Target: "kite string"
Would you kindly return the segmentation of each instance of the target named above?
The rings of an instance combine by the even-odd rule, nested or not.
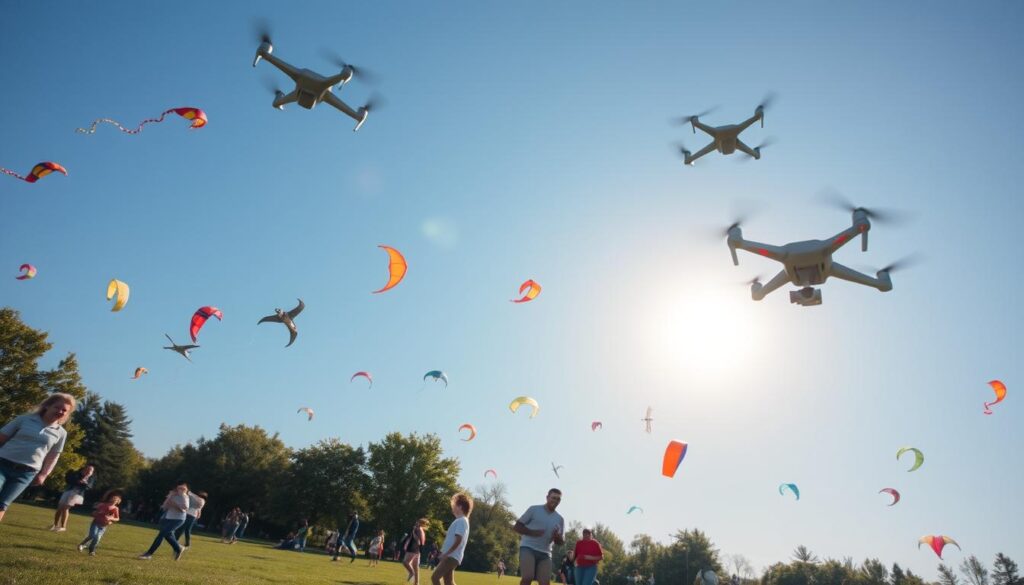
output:
[[[162,122],[168,113],[174,112],[174,109],[163,112],[159,118],[151,118],[143,120],[135,129],[129,129],[123,126],[118,122],[109,118],[103,118],[95,120],[88,129],[82,128],[75,129],[77,133],[94,134],[99,123],[103,122],[108,123],[113,125],[123,132],[134,135],[140,133],[144,125],[151,123],[157,123]]]
[[[27,181],[26,177],[19,174],[6,168],[0,167],[0,172],[19,179]]]
[[[986,402],[984,404],[984,411],[983,411],[985,415],[989,415],[993,414],[993,411],[991,411],[990,406],[991,406],[997,403],[995,402],[992,403]]]

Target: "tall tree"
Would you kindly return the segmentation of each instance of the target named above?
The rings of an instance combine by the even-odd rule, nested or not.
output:
[[[484,572],[493,571],[498,560],[503,560],[509,573],[513,575],[518,567],[518,536],[510,528],[517,518],[510,509],[505,483],[498,482],[485,486],[481,486],[474,490],[475,505],[472,517],[472,528],[462,565],[466,570]]]
[[[891,585],[905,585],[906,579],[906,575],[898,563],[894,563],[891,572],[891,576],[890,581]]]
[[[818,559],[805,545],[800,545],[793,551],[793,559],[799,562],[814,563],[818,563]]]
[[[940,562],[937,569],[939,573],[939,585],[959,585],[959,579],[953,569],[943,563]]]
[[[706,568],[713,570],[717,573],[723,571],[718,551],[706,534],[697,529],[692,530],[680,530],[675,533],[673,543],[664,549],[664,553],[655,561],[655,573],[657,582],[683,583],[689,585],[693,582],[699,570]]]
[[[994,564],[992,574],[992,579],[993,585],[1024,585],[1024,581],[1019,574],[1017,563],[1001,552],[997,554]]]
[[[369,478],[365,471],[366,455],[362,448],[354,448],[335,438],[321,440],[315,444],[292,454],[290,470],[282,479],[276,491],[275,504],[272,516],[281,524],[290,525],[301,519],[308,519],[311,524],[319,524],[334,529],[350,511],[366,514],[368,508],[365,496]]]
[[[989,579],[988,570],[980,560],[975,555],[971,555],[963,560],[960,566],[961,572],[971,585],[988,585]]]
[[[81,402],[74,418],[77,424],[85,431],[83,441],[79,452],[96,467],[97,492],[116,487],[122,488],[134,485],[139,471],[144,464],[144,460],[131,441],[130,421],[124,407],[120,404],[108,401],[101,404],[99,397],[90,391]]]
[[[859,582],[869,585],[887,585],[889,575],[886,566],[876,559],[866,559],[861,566],[859,570]]]
[[[367,466],[371,476],[370,491],[373,495],[369,503],[372,524],[390,534],[402,534],[416,518],[425,517],[443,520],[446,524],[451,521],[450,499],[460,488],[455,481],[461,466],[456,458],[443,458],[440,440],[435,434],[420,436],[414,433],[409,436],[395,432],[387,434],[381,442],[368,444],[369,457]]]

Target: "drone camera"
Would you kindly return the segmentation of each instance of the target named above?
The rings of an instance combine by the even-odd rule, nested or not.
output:
[[[821,290],[813,287],[805,287],[796,291],[790,291],[790,303],[802,306],[813,306],[820,305],[822,302]]]

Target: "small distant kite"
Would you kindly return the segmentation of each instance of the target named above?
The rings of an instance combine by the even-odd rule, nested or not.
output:
[[[644,513],[644,512],[643,508],[639,507],[640,506],[632,505],[627,512],[627,515],[632,513],[636,511],[639,511],[640,513]]]
[[[444,382],[446,388],[448,385],[448,378],[446,373],[442,371],[438,370],[428,371],[424,376],[423,379],[425,381],[429,378],[433,378],[435,382],[439,380]]]
[[[497,479],[497,474],[496,470],[492,469],[487,469],[484,474],[485,479],[489,474],[495,479]]]
[[[64,167],[57,163],[51,162],[40,162],[34,166],[27,176],[23,176],[6,168],[0,167],[0,172],[16,178],[20,179],[29,183],[33,183],[53,172],[58,172],[66,176],[69,174]]]
[[[558,465],[556,466],[554,462],[551,462],[551,466],[553,471],[556,476],[556,477],[560,479],[559,470],[564,468],[564,466],[562,465]]]
[[[897,452],[896,457],[898,461],[902,455],[907,452],[913,452],[915,456],[915,461],[912,467],[906,471],[910,472],[914,471],[921,467],[924,461],[924,455],[920,450],[912,447],[902,447]]]
[[[993,402],[984,402],[984,414],[989,415],[993,414],[990,407],[1001,402],[1006,397],[1007,389],[1004,383],[998,380],[993,380],[988,383],[995,393],[997,399]]]
[[[369,388],[372,388],[373,380],[372,376],[369,372],[363,371],[359,371],[352,375],[350,379],[350,383],[354,381],[358,377],[363,377],[368,380],[369,384]]]
[[[23,264],[19,267],[19,271],[23,273],[20,276],[14,277],[18,280],[26,280],[34,278],[37,274],[37,270],[35,266],[25,263],[27,264]]]
[[[645,423],[645,431],[648,433],[652,433],[652,426],[653,420],[652,413],[652,409],[649,405],[646,410],[646,416],[640,420]]]
[[[962,551],[962,549],[956,541],[950,537],[942,535],[928,535],[920,537],[918,544],[919,550],[922,543],[929,545],[938,557],[942,560],[942,552],[946,544],[952,544]]]
[[[461,440],[467,442],[473,440],[476,436],[477,432],[473,424],[465,423],[460,426],[458,430],[461,432],[463,430],[467,430],[470,432],[469,437]]]
[[[519,293],[522,294],[526,291],[522,297],[518,299],[512,299],[511,302],[520,303],[528,302],[533,300],[541,293],[541,287],[538,283],[531,279],[521,284],[519,289]]]
[[[300,297],[297,306],[290,311],[286,312],[279,308],[275,308],[275,314],[263,318],[258,321],[258,325],[264,322],[269,322],[282,323],[288,328],[290,335],[290,340],[286,347],[289,347],[297,339],[297,327],[293,321],[304,309],[304,304]]]
[[[881,490],[880,489],[879,493],[886,493],[892,496],[894,500],[887,506],[892,506],[900,501],[900,493],[896,489],[892,488],[885,488]]]
[[[675,440],[671,440],[667,446],[663,456],[663,462],[662,475],[666,477],[673,477],[677,471],[687,452],[689,446],[686,442]]]
[[[94,121],[88,129],[84,128],[77,128],[76,133],[94,134],[99,123],[107,123],[116,127],[124,133],[131,134],[139,134],[145,125],[151,123],[161,123],[167,115],[173,113],[191,121],[190,129],[198,129],[204,127],[207,123],[207,116],[201,109],[190,107],[183,107],[181,108],[172,108],[162,113],[159,118],[152,118],[144,120],[134,129],[130,129],[123,126],[118,122],[109,118],[101,118]]]
[[[140,378],[143,374],[148,374],[148,369],[144,367],[139,367],[134,371],[134,375],[131,379],[135,380]]]
[[[222,311],[215,307],[209,306],[204,306],[195,311],[191,319],[190,328],[190,334],[193,342],[197,342],[197,335],[210,317],[214,317],[218,320],[222,320]]]
[[[106,296],[106,300],[116,299],[111,309],[112,312],[117,312],[124,308],[129,299],[130,293],[129,285],[117,279],[112,279],[108,284]]]
[[[402,281],[407,271],[407,264],[402,254],[397,250],[391,247],[383,245],[378,245],[378,247],[383,249],[389,254],[389,279],[386,285],[382,288],[373,292],[374,294],[384,292],[392,288]]]
[[[303,407],[299,409],[298,408],[297,413],[301,413],[304,412],[306,413],[308,417],[308,421],[312,421],[314,417],[314,410],[311,408],[307,407]]]
[[[780,495],[784,495],[785,491],[787,488],[794,494],[797,501],[799,501],[800,497],[800,493],[799,489],[796,484],[792,483],[784,483],[779,485],[778,492],[779,490]]]
[[[603,423],[600,421],[594,421],[591,423],[591,427],[592,431],[595,431],[601,428],[603,428]]]
[[[513,413],[517,412],[518,408],[523,405],[529,405],[533,408],[529,418],[533,418],[539,413],[539,403],[534,399],[527,396],[521,396],[516,398],[510,403],[509,408]]]

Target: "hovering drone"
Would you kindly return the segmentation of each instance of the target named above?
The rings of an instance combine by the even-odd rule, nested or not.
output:
[[[770,105],[773,98],[768,95],[756,108],[753,116],[738,124],[713,127],[700,122],[699,118],[708,114],[711,110],[695,115],[684,117],[679,120],[682,124],[690,124],[694,133],[699,129],[712,137],[712,142],[694,154],[681,145],[679,147],[680,152],[684,157],[684,163],[691,166],[698,159],[714,150],[716,150],[724,155],[732,155],[737,149],[754,159],[761,159],[761,149],[771,143],[766,141],[756,147],[752,148],[739,139],[739,134],[756,122],[760,121],[762,129],[764,125],[764,109]]]
[[[752,299],[758,301],[787,283],[802,287],[798,290],[790,292],[790,302],[803,306],[813,306],[822,304],[821,290],[811,286],[823,284],[830,276],[874,288],[885,293],[893,288],[890,272],[907,264],[907,260],[892,264],[877,271],[874,278],[833,261],[832,254],[857,236],[861,236],[861,249],[866,252],[868,244],[868,233],[871,228],[870,219],[882,220],[884,214],[861,207],[849,205],[848,209],[852,212],[852,223],[851,227],[826,240],[811,240],[791,243],[781,246],[776,246],[743,239],[740,223],[735,221],[726,231],[727,241],[734,265],[738,265],[736,250],[744,250],[783,263],[783,269],[766,283],[761,283],[758,277],[750,282]]]
[[[366,120],[373,103],[368,103],[357,110],[353,109],[332,93],[334,86],[342,87],[360,72],[353,65],[338,61],[342,69],[337,75],[325,77],[307,69],[298,69],[272,54],[273,48],[269,34],[264,33],[253,62],[254,68],[262,58],[266,60],[290,77],[295,83],[295,89],[290,93],[286,94],[279,89],[274,89],[275,96],[272,106],[282,111],[284,105],[297,102],[302,108],[311,109],[321,102],[325,102],[349,116],[357,122],[353,131],[358,131]]]

